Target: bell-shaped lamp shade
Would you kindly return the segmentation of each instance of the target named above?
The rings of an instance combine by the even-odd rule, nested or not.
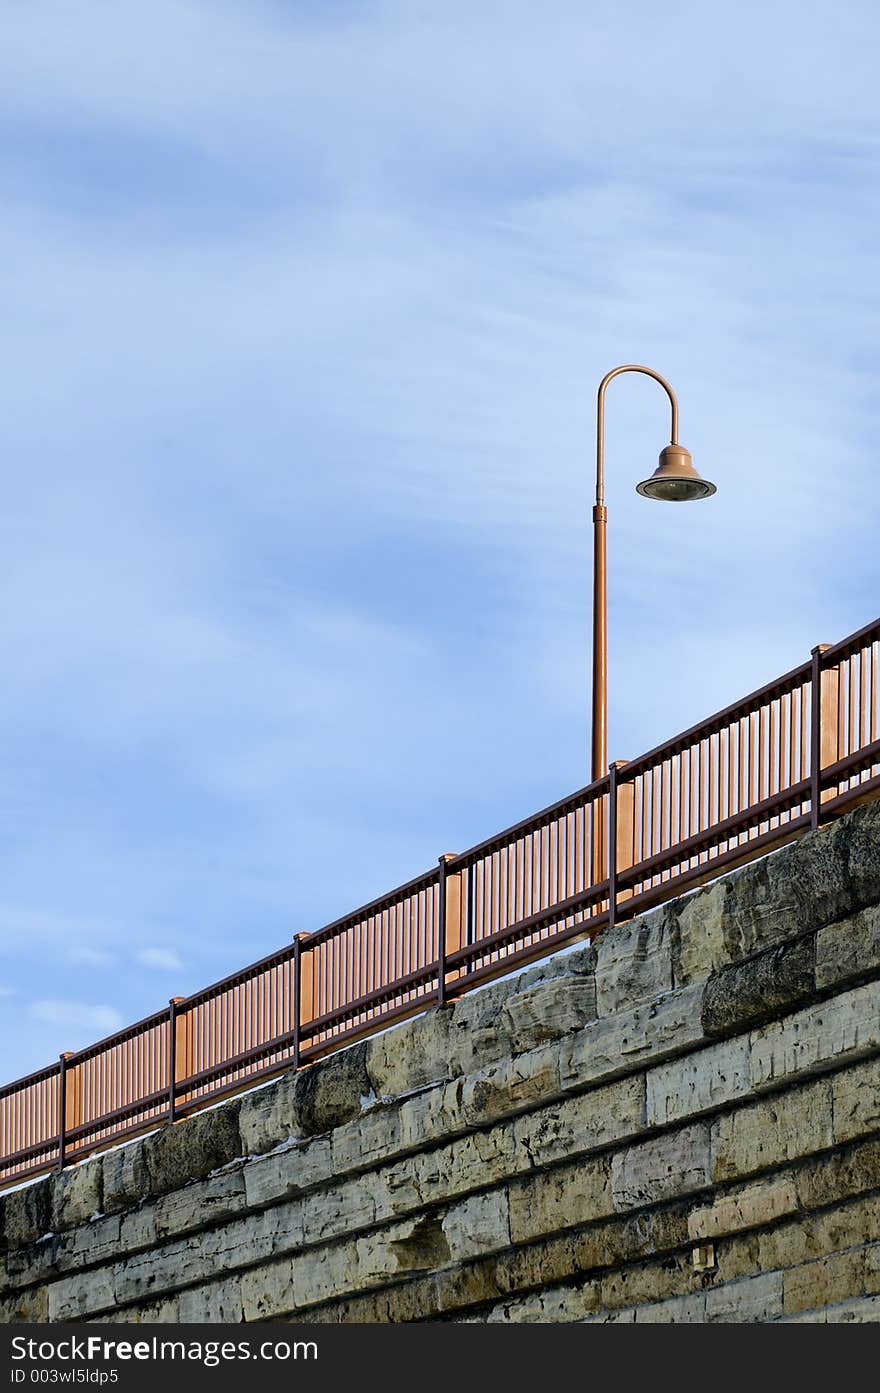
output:
[[[716,486],[699,475],[694,467],[689,450],[678,444],[670,444],[662,450],[657,468],[652,476],[637,485],[637,492],[646,497],[660,500],[680,502],[708,497],[716,493]]]

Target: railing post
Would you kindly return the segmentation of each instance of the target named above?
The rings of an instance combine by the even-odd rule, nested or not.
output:
[[[310,935],[306,933],[301,933],[296,936],[295,979],[294,987],[295,999],[295,1027],[297,1034],[295,1043],[297,1063],[301,1061],[303,1026],[309,1023],[315,1016],[313,993],[314,989],[314,950],[309,950],[308,942]]]
[[[449,875],[448,865],[456,858],[456,853],[444,853],[438,858],[439,882],[438,907],[438,1004],[442,1006],[447,1002],[447,955],[463,946],[464,932],[462,909],[462,873]],[[457,970],[455,977],[461,975]]]
[[[57,1168],[59,1172],[63,1170],[65,1163],[66,1140],[69,1133],[78,1123],[75,1113],[75,1097],[74,1090],[68,1088],[68,1059],[72,1057],[72,1052],[61,1052],[59,1059],[58,1114],[58,1159]],[[71,1116],[71,1103],[72,1107],[73,1116]]]
[[[298,1069],[300,1065],[301,1031],[301,1011],[300,992],[301,970],[301,946],[299,933],[294,939],[293,974],[293,982],[292,986],[294,1019],[293,1020],[293,1061],[294,1069]]]
[[[613,927],[618,915],[618,899],[632,896],[632,889],[619,891],[617,883],[619,873],[631,868],[634,863],[634,784],[625,782],[620,776],[628,761],[620,760],[612,762],[609,768],[609,819],[608,842],[609,890],[609,927]]]
[[[821,823],[821,804],[834,794],[833,790],[823,793],[821,783],[822,771],[838,760],[839,698],[839,667],[823,669],[821,659],[831,645],[821,644],[812,649],[811,694],[811,766],[810,770],[811,792],[811,825],[815,830]]]
[[[173,1124],[177,1119],[177,1083],[186,1076],[180,1067],[178,1033],[178,1007],[186,998],[177,996],[169,999],[169,1050],[168,1054],[169,1064],[169,1122]]]

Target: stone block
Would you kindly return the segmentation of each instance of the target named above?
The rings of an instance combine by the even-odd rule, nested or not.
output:
[[[150,1192],[155,1195],[164,1194],[179,1188],[194,1180],[204,1179],[213,1171],[231,1162],[241,1154],[241,1141],[238,1126],[239,1101],[235,1099],[187,1118],[176,1125],[167,1125],[145,1138],[141,1145],[149,1179]]]
[[[307,1142],[289,1146],[250,1160],[243,1168],[246,1202],[249,1206],[260,1207],[300,1194],[309,1188],[325,1182],[335,1173],[333,1162],[331,1137],[320,1137]]]
[[[708,1186],[710,1177],[709,1124],[697,1124],[678,1131],[657,1137],[615,1155],[612,1162],[612,1180],[614,1207],[619,1211],[653,1204],[697,1191]]]
[[[508,1192],[500,1188],[480,1194],[473,1195],[449,1208],[442,1218],[442,1231],[448,1247],[450,1260],[455,1263],[507,1247],[511,1240],[511,1225]]]
[[[783,1274],[779,1272],[767,1272],[707,1290],[705,1294],[705,1321],[715,1323],[762,1323],[778,1319],[783,1313]]]
[[[663,1126],[687,1117],[714,1110],[747,1095],[751,1090],[749,1044],[746,1036],[714,1045],[652,1068],[647,1075],[647,1122],[649,1126]]]
[[[52,1231],[54,1180],[49,1178],[36,1181],[19,1189],[10,1191],[0,1199],[0,1218],[2,1225],[0,1232],[4,1249],[13,1250],[33,1243]]]
[[[831,1082],[835,1141],[842,1142],[880,1130],[880,1056],[858,1066],[833,1075]]]
[[[778,1016],[807,999],[815,992],[813,939],[802,939],[794,942],[777,945],[744,962],[731,964],[716,972],[707,982],[703,1000],[702,1020],[705,1033],[710,1036],[734,1034]]]
[[[669,915],[666,906],[617,925],[600,937],[597,948],[596,983],[598,1016],[604,1017],[620,1011],[628,1010],[640,1001],[658,996],[673,989],[673,975]]]
[[[292,1070],[241,1097],[239,1114],[239,1126],[242,1154],[248,1156],[267,1152],[291,1139],[299,1136],[299,1118],[296,1101],[297,1093],[297,1076]]]
[[[371,1089],[379,1098],[395,1098],[430,1084],[447,1080],[450,1076],[450,1050],[449,1041],[452,1009],[432,1009],[424,1014],[402,1023],[393,1029],[366,1041],[366,1069]]]
[[[657,1062],[704,1040],[701,1019],[702,986],[692,986],[670,993],[630,1010],[599,1019],[559,1044],[559,1082],[563,1090],[576,1090],[632,1070],[648,1062]]]
[[[752,1083],[756,1089],[777,1086],[780,1082],[815,1073],[880,1050],[880,981],[850,990],[844,994],[816,1004],[754,1032],[752,1036]]]
[[[60,1173],[54,1181],[52,1203],[52,1228],[56,1233],[88,1222],[94,1215],[103,1212],[103,1168],[99,1157],[83,1162]]]
[[[240,1277],[236,1275],[222,1280],[187,1289],[179,1293],[177,1320],[183,1323],[239,1323],[244,1319]]]
[[[842,1253],[832,1254],[786,1271],[784,1275],[784,1309],[786,1314],[829,1306],[837,1302],[863,1293],[865,1269],[865,1251],[861,1248]]]
[[[694,1209],[688,1220],[688,1236],[695,1241],[711,1239],[770,1224],[781,1217],[795,1213],[798,1208],[798,1195],[793,1177],[791,1175],[749,1185],[719,1196],[710,1204]]]
[[[296,1104],[300,1131],[306,1137],[323,1134],[359,1116],[365,1100],[371,1096],[372,1086],[366,1068],[367,1046],[365,1042],[360,1042],[320,1060],[297,1075]]]
[[[799,1200],[804,1209],[814,1209],[848,1197],[852,1197],[880,1187],[880,1139],[874,1138],[859,1144],[822,1157],[798,1169],[796,1180]]]
[[[845,920],[820,929],[816,938],[816,983],[819,988],[826,988],[878,973],[880,969],[880,906],[871,905]]]
[[[769,946],[844,917],[861,903],[853,885],[849,865],[849,830],[841,820],[811,833],[807,833],[775,853],[736,871],[728,877],[724,922],[725,941],[730,959],[742,958]]]
[[[102,1208],[106,1214],[116,1213],[136,1206],[151,1193],[151,1185],[143,1141],[135,1141],[103,1154],[100,1160],[102,1171]]]
[[[684,1323],[701,1323],[705,1321],[705,1294],[700,1291],[635,1308],[633,1315],[634,1322],[643,1324]],[[625,1311],[621,1316],[625,1319]]]
[[[596,1018],[596,978],[592,976],[559,977],[538,983],[524,991],[517,992],[508,998],[503,1008],[513,1053],[518,1054],[529,1051],[581,1028],[586,1022]]]
[[[510,1236],[513,1243],[527,1242],[535,1238],[590,1222],[611,1212],[610,1166],[607,1158],[592,1158],[572,1165],[539,1172],[510,1184]]]
[[[538,1167],[569,1158],[636,1136],[644,1126],[645,1110],[645,1077],[639,1074],[616,1080],[605,1086],[567,1098],[554,1106],[525,1114],[513,1123],[513,1132],[517,1148],[524,1151],[527,1165]]]
[[[224,1221],[243,1211],[247,1203],[243,1167],[222,1172],[204,1181],[195,1183],[159,1198],[155,1205],[155,1236],[160,1240]]]
[[[528,1053],[499,1063],[464,1079],[458,1095],[461,1121],[466,1125],[481,1125],[519,1113],[530,1104],[551,1099],[559,1094],[559,1069],[558,1050],[554,1045],[545,1045]]]
[[[240,1291],[244,1322],[260,1321],[290,1315],[296,1308],[296,1295],[294,1283],[296,1259],[287,1258],[242,1273],[240,1280]]]
[[[703,981],[729,960],[730,956],[725,933],[725,921],[728,880],[722,879],[699,889],[684,898],[672,902],[666,907],[671,934],[674,984],[678,987]]]
[[[755,1172],[779,1166],[790,1160],[832,1146],[831,1084],[828,1079],[819,1079],[807,1085],[722,1115],[713,1122],[711,1136],[713,1182],[721,1182],[745,1177]]]

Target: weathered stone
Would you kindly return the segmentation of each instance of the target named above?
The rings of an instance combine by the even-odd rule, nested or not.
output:
[[[252,1156],[269,1151],[299,1135],[299,1119],[296,1102],[297,1092],[297,1075],[291,1070],[241,1098],[238,1121],[243,1155]]]
[[[25,1323],[46,1323],[49,1319],[48,1290],[47,1286],[31,1287],[8,1294],[0,1295],[0,1324]]]
[[[297,1091],[297,1108],[300,1128],[305,1136],[320,1135],[358,1116],[364,1100],[370,1096],[372,1090],[366,1067],[366,1044],[360,1043],[331,1055],[304,1071],[298,1076]]]
[[[356,1119],[334,1129],[331,1136],[332,1165],[334,1172],[338,1174],[383,1162],[402,1148],[400,1108],[375,1104],[366,1108]]]
[[[396,1029],[368,1041],[366,1047],[366,1069],[371,1089],[380,1097],[395,1098],[432,1083],[444,1081],[450,1077],[450,1055],[449,1040],[452,1012],[449,1008],[429,1010],[424,1015],[402,1023]]]
[[[703,981],[729,958],[724,929],[727,895],[729,882],[725,879],[704,887],[680,900],[672,901],[666,908],[668,925],[670,930],[674,985],[680,987]]]
[[[507,1247],[512,1239],[508,1195],[502,1188],[482,1194],[474,1195],[451,1207],[443,1217],[442,1228],[452,1261],[459,1262],[483,1253]]]
[[[647,1061],[659,1061],[705,1039],[701,1023],[701,987],[695,986],[667,994],[631,1010],[596,1020],[559,1045],[559,1074],[562,1090],[582,1088],[633,1070]]]
[[[781,1217],[795,1212],[798,1208],[798,1194],[794,1180],[790,1175],[782,1178],[755,1183],[718,1197],[712,1204],[700,1207],[693,1211],[688,1222],[689,1236],[695,1241],[709,1239],[768,1224]]]
[[[615,925],[614,929],[600,938],[597,950],[596,983],[598,1016],[603,1017],[618,1011],[630,1009],[637,1002],[657,996],[672,989],[673,977],[670,934],[667,909],[663,908]]]
[[[865,1274],[865,1250],[861,1248],[846,1252],[829,1255],[786,1271],[784,1275],[784,1312],[788,1314],[830,1305],[835,1302],[862,1294]]]
[[[756,1089],[778,1085],[779,1081],[791,1079],[880,1050],[880,980],[852,990],[831,1000],[819,1003],[752,1033],[752,1083]]]
[[[224,1280],[185,1290],[180,1293],[178,1299],[178,1321],[185,1323],[237,1323],[243,1320],[243,1307],[240,1277],[234,1276]]]
[[[708,1124],[698,1124],[679,1131],[663,1135],[614,1155],[612,1166],[612,1185],[615,1210],[623,1210],[639,1207],[693,1192],[708,1186],[710,1174],[709,1131]]]
[[[513,1053],[517,1054],[535,1049],[545,1042],[555,1040],[578,1029],[596,1016],[596,985],[594,976],[584,977],[561,977],[537,984],[527,990],[512,995],[505,1003],[504,1010]]]
[[[876,1138],[819,1159],[799,1168],[796,1177],[796,1186],[799,1202],[806,1209],[818,1208],[847,1196],[854,1196],[880,1187],[880,1139]]]
[[[157,1195],[175,1190],[193,1180],[204,1179],[214,1170],[226,1165],[241,1154],[241,1142],[238,1127],[239,1100],[233,1100],[220,1107],[198,1113],[173,1126],[166,1126],[146,1138],[142,1145],[148,1174],[151,1193]]]
[[[150,1179],[143,1142],[135,1142],[105,1153],[100,1159],[102,1174],[102,1206],[106,1214],[116,1213],[136,1205],[150,1193]]]
[[[465,1079],[460,1092],[460,1112],[462,1121],[468,1125],[478,1124],[507,1117],[521,1110],[530,1103],[540,1102],[559,1094],[559,1071],[558,1052],[553,1046],[545,1045],[527,1054],[500,1063]]]
[[[597,1089],[568,1098],[552,1107],[529,1113],[514,1121],[513,1132],[517,1146],[525,1151],[530,1166],[544,1166],[558,1160],[582,1154],[637,1135],[645,1124],[645,1081],[643,1075],[633,1075]]]
[[[838,1073],[832,1077],[832,1101],[834,1124],[834,1141],[844,1142],[880,1129],[880,1058],[874,1058],[865,1063]]]
[[[512,1183],[510,1187],[510,1237],[513,1242],[525,1242],[537,1236],[586,1223],[611,1212],[610,1167],[606,1157],[540,1172],[526,1179]]]
[[[95,1215],[103,1211],[103,1170],[100,1159],[96,1158],[72,1167],[60,1174],[53,1188],[52,1207],[52,1227],[55,1232],[65,1230],[87,1222]]]
[[[294,1282],[295,1259],[286,1258],[281,1261],[241,1274],[240,1285],[243,1319],[247,1322],[264,1320],[290,1314],[296,1309],[296,1298]]]
[[[105,1267],[81,1272],[53,1283],[48,1289],[48,1318],[49,1322],[78,1320],[86,1316],[113,1310],[116,1304],[115,1273],[113,1268]]]
[[[671,1297],[683,1297],[700,1288],[701,1284],[700,1274],[695,1272],[688,1258],[679,1254],[670,1257],[661,1264],[653,1263],[630,1267],[607,1275],[601,1280],[601,1305],[607,1309],[632,1306],[642,1306],[648,1303],[665,1300]]]
[[[783,1274],[779,1272],[767,1272],[733,1283],[707,1290],[705,1296],[705,1321],[710,1322],[733,1323],[751,1323],[772,1321],[783,1314]]]
[[[247,1205],[258,1207],[299,1194],[311,1187],[327,1181],[334,1173],[331,1137],[319,1137],[308,1142],[290,1146],[256,1158],[245,1165],[243,1171]]]
[[[748,1039],[740,1038],[721,1043],[653,1068],[647,1074],[647,1122],[649,1126],[661,1126],[698,1114],[716,1110],[721,1106],[744,1096],[751,1091],[749,1045]]]
[[[712,1178],[715,1182],[731,1180],[782,1164],[796,1157],[824,1149],[832,1144],[831,1081],[820,1079],[797,1089],[719,1116],[712,1125]]]
[[[155,1205],[155,1237],[162,1239],[225,1220],[242,1211],[247,1203],[243,1167],[218,1174],[160,1198]]]
[[[871,905],[844,921],[827,926],[819,931],[816,938],[815,955],[816,986],[822,989],[876,974],[880,969],[880,906]]]
[[[733,959],[745,957],[763,948],[844,917],[864,901],[855,893],[849,867],[849,831],[843,822],[837,822],[799,838],[777,853],[742,868],[729,876],[724,918],[724,932],[728,958]]]
[[[113,1311],[105,1311],[95,1318],[95,1323],[155,1324],[160,1323],[177,1324],[180,1320],[180,1298],[177,1293],[133,1307],[129,1306]]]
[[[705,1033],[710,1036],[728,1035],[772,1019],[808,998],[814,991],[813,939],[802,939],[794,943],[777,945],[744,962],[731,964],[718,971],[707,983],[703,999],[702,1020]]]
[[[53,1188],[51,1180],[45,1179],[11,1192],[2,1197],[2,1231],[0,1235],[5,1249],[16,1249],[37,1241],[52,1230]]]
[[[702,1323],[705,1319],[705,1295],[699,1292],[675,1297],[664,1301],[635,1308],[632,1317],[637,1323]],[[626,1310],[620,1313],[620,1319],[626,1319]]]

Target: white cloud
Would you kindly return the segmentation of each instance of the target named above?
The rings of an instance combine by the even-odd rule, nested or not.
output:
[[[160,971],[182,971],[183,965],[178,954],[172,950],[157,948],[147,948],[138,951],[135,955],[135,961],[141,966]]]
[[[41,999],[30,1003],[29,1014],[34,1020],[54,1026],[64,1026],[86,1031],[93,1031],[100,1035],[112,1032],[122,1027],[124,1018],[117,1008],[107,1005],[95,1005],[81,1001],[66,999]]]
[[[103,949],[92,947],[86,944],[72,945],[67,951],[68,960],[75,965],[99,968],[110,966],[116,961],[115,955]]]

